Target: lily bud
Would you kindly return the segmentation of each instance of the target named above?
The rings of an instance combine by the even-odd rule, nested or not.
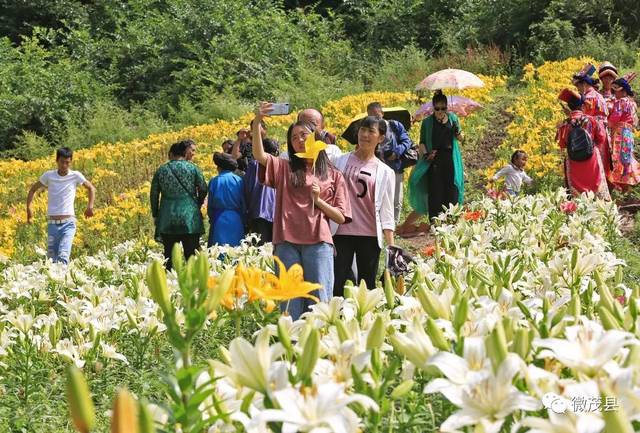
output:
[[[394,291],[390,273],[388,269],[385,269],[384,274],[384,282],[383,287],[386,301],[388,308],[394,308],[395,302],[393,291]]]
[[[335,324],[338,335],[339,338],[341,343],[351,338],[345,324],[342,320],[337,320]]]
[[[298,364],[298,380],[303,382],[309,379],[318,359],[319,353],[320,337],[317,329],[313,327],[306,340],[302,355]]]
[[[200,293],[206,293],[208,290],[209,268],[209,264],[208,259],[206,254],[200,252],[197,256],[195,264],[195,270],[196,268],[195,276],[197,277]]]
[[[82,373],[77,367],[70,365],[67,369],[67,395],[68,403],[71,415],[75,428],[81,433],[87,433],[92,430],[95,424],[95,414],[94,407],[87,383]]]
[[[459,302],[456,306],[454,313],[452,325],[458,334],[461,328],[467,320],[468,315],[469,303],[469,296],[468,292],[463,296],[462,296]]]
[[[231,287],[234,279],[235,271],[232,267],[223,272],[221,276],[217,279],[215,284],[207,288],[208,294],[205,309],[209,313],[217,309],[221,301]]]
[[[278,321],[277,328],[278,337],[281,343],[290,357],[293,353],[293,349],[291,341],[290,335],[284,324],[285,318],[281,317]]]
[[[432,317],[439,318],[450,319],[450,314],[437,298],[432,292],[422,285],[418,285],[416,288],[416,293],[419,300],[423,308],[428,315]]]
[[[502,322],[498,321],[495,327],[485,341],[487,352],[491,360],[494,370],[497,371],[499,367],[506,358],[508,353],[507,344]]]
[[[600,319],[605,330],[620,330],[621,328],[619,324],[611,312],[603,305],[598,305],[597,309]]]
[[[405,294],[406,290],[405,289],[405,281],[403,276],[399,275],[396,279],[396,283],[395,290],[397,294],[401,296]]]
[[[385,326],[383,318],[379,314],[375,320],[368,334],[366,344],[366,349],[368,350],[377,349],[381,347],[384,341],[385,335]]]
[[[409,379],[408,379],[399,384],[396,388],[392,391],[391,396],[392,399],[399,399],[403,397],[411,391],[415,382],[413,380]]]
[[[155,424],[154,418],[149,409],[146,403],[140,402],[139,409],[139,416],[138,420],[139,428],[140,433],[156,433]]]
[[[166,273],[159,261],[154,261],[148,268],[146,277],[152,298],[160,307],[163,312],[166,316],[173,316],[173,307],[170,301],[168,285],[167,287]]]
[[[450,351],[450,346],[445,337],[442,331],[431,317],[427,317],[426,330],[428,336],[429,336],[434,346],[441,350],[446,351]]]
[[[575,318],[578,318],[581,314],[581,300],[580,296],[577,292],[577,291],[572,294],[572,297],[569,306],[569,314]]]
[[[612,390],[609,385],[602,383],[600,384],[601,392],[601,399],[604,405],[609,401],[614,401],[618,405],[612,410],[603,410],[602,415],[604,420],[605,426],[603,433],[633,433],[634,429],[625,411],[614,392]]]
[[[531,347],[531,335],[528,329],[524,328],[520,328],[516,330],[515,335],[513,341],[513,351],[519,355],[523,360],[526,360],[529,354]]]
[[[49,327],[48,331],[49,341],[54,348],[57,344],[61,336],[62,330],[62,325],[60,320],[57,320],[56,323]]]
[[[111,423],[111,433],[138,433],[138,417],[137,412],[138,406],[136,402],[129,392],[125,389],[121,389],[118,393],[114,401],[113,411]]]
[[[173,270],[174,269],[179,276],[184,269],[185,265],[184,255],[183,255],[181,246],[178,242],[173,245],[171,256]]]

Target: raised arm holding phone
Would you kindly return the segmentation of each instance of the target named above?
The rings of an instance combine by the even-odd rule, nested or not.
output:
[[[252,150],[254,159],[260,164],[259,177],[262,184],[276,189],[276,202],[273,220],[273,234],[274,254],[287,269],[296,264],[301,265],[304,271],[304,280],[322,285],[317,294],[320,301],[328,301],[332,295],[334,278],[333,241],[329,224],[330,220],[340,224],[351,220],[351,211],[344,179],[341,173],[333,167],[324,151],[319,154],[314,168],[311,161],[297,157],[296,153],[304,152],[306,139],[313,132],[308,124],[301,122],[296,122],[289,127],[287,134],[287,150],[290,156],[288,161],[265,152],[258,124],[272,113],[273,104],[264,102],[258,106],[252,130],[253,145]],[[287,310],[295,321],[314,301],[304,298],[298,298],[280,306],[282,310]]]

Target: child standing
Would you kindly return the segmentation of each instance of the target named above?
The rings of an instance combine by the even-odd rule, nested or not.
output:
[[[95,188],[80,172],[71,170],[73,151],[66,147],[57,150],[56,155],[57,170],[50,170],[46,172],[31,186],[27,198],[27,222],[31,223],[33,217],[31,204],[36,193],[42,189],[48,189],[47,229],[48,233],[47,252],[53,262],[69,263],[73,239],[76,231],[76,222],[74,206],[76,190],[80,184],[88,190],[88,204],[84,214],[87,218],[93,216],[93,208],[95,197]]]
[[[516,150],[511,157],[511,163],[498,171],[491,179],[492,181],[496,181],[502,177],[505,177],[505,192],[512,196],[516,196],[520,193],[523,182],[530,184],[532,183],[532,179],[528,176],[524,170],[524,168],[528,159],[527,153],[521,150]]]

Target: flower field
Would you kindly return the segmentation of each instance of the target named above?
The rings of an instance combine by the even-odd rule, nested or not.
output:
[[[556,123],[563,117],[555,98],[585,58],[525,67],[521,91],[508,109],[513,116],[494,165],[482,174],[493,174],[517,147],[529,152],[528,170],[544,193],[500,201],[484,197],[444,213],[433,229],[435,243],[423,249],[404,279],[393,280],[387,273],[380,287],[346,286],[345,295],[317,305],[296,322],[277,308],[297,296],[309,296],[315,286],[304,281],[299,266],[275,274],[271,246],[257,247],[251,236],[238,248],[214,247],[186,263],[174,252],[175,271],[164,273],[158,246],[150,238],[149,181],[156,167],[165,160],[168,147],[178,139],[193,138],[199,144],[195,161],[209,178],[216,173],[210,154],[252,118],[251,112],[233,121],[219,121],[125,143],[102,144],[75,152],[74,163],[98,188],[95,217],[79,221],[72,262],[67,269],[44,260],[45,225],[43,217],[28,227],[23,205],[28,185],[53,164],[53,159],[0,162],[0,314],[0,432],[91,432],[280,433],[311,432],[626,433],[640,430],[640,287],[628,286],[626,259],[613,252],[613,242],[619,235],[620,216],[614,204],[583,197],[569,202],[558,184],[560,159],[554,140]],[[374,99],[386,106],[402,105],[414,111],[420,102],[410,93],[364,93],[329,102],[323,107],[328,131],[338,134]],[[488,107],[507,89],[505,77],[482,77],[487,87],[461,92]],[[491,134],[491,122],[481,111],[462,120],[466,136]],[[268,118],[269,134],[282,140],[293,115]],[[36,215],[45,216],[46,196],[40,195],[33,204]],[[77,204],[79,210],[87,203],[82,191]],[[418,127],[409,132],[417,141]]]
[[[614,206],[587,198],[576,201],[575,209],[565,205],[563,192],[527,197],[514,201],[479,201],[464,209],[456,206],[443,216],[436,229],[437,246],[421,259],[404,282],[386,281],[383,288],[349,287],[347,298],[334,298],[295,322],[275,312],[273,303],[304,290],[293,271],[272,279],[263,272],[272,269],[269,248],[211,249],[202,268],[191,262],[168,276],[164,291],[147,266],[159,256],[143,244],[131,242],[73,262],[68,273],[52,263],[16,264],[5,268],[0,289],[4,319],[0,334],[0,355],[5,401],[37,411],[41,402],[21,401],[25,391],[34,399],[49,394],[47,419],[60,429],[70,428],[63,396],[54,393],[64,385],[63,366],[70,364],[83,368],[98,408],[98,425],[106,425],[109,403],[117,385],[129,386],[159,423],[156,428],[173,432],[180,415],[159,384],[139,383],[160,365],[165,375],[184,376],[184,357],[172,362],[172,346],[180,354],[189,329],[193,330],[189,371],[192,387],[176,388],[177,392],[207,395],[191,409],[195,431],[342,431],[465,431],[465,425],[482,432],[515,431],[634,431],[630,421],[640,416],[637,289],[622,285],[625,262],[611,253],[607,239],[616,234],[618,217]],[[196,321],[188,287],[195,287],[205,280],[204,312]],[[610,408],[597,408],[573,407],[576,401],[607,401]],[[3,421],[0,431],[16,427]],[[567,406],[563,414],[553,410]],[[587,422],[592,430],[580,429]]]

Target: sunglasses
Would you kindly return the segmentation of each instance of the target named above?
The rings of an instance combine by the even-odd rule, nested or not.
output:
[[[446,111],[447,109],[447,107],[434,107],[434,111]]]

